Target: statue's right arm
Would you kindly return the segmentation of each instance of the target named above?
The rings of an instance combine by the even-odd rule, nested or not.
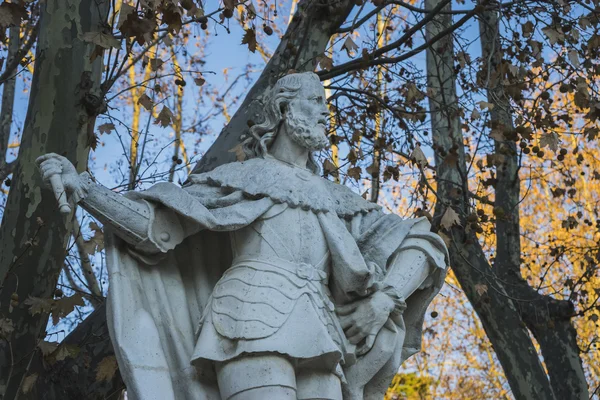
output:
[[[183,229],[177,218],[171,214],[168,210],[158,211],[146,201],[135,201],[112,191],[94,182],[89,174],[85,172],[78,174],[73,165],[64,157],[54,154],[48,154],[37,159],[44,183],[48,183],[51,176],[60,174],[66,191],[73,201],[78,204],[105,225],[109,225],[114,233],[136,249],[146,253],[156,253],[168,251],[183,240]]]

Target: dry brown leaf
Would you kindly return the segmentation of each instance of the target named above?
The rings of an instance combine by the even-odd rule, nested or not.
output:
[[[237,162],[238,161],[243,161],[246,159],[246,155],[244,151],[243,150],[243,143],[240,143],[231,149],[227,151],[235,153]]]
[[[79,353],[80,352],[80,348],[76,345],[60,345],[53,355],[54,360],[57,361],[62,361],[66,359],[67,358],[72,358],[76,357]]]
[[[143,94],[142,94],[138,100],[138,104],[141,104],[146,110],[151,111],[154,105],[154,104],[151,98],[145,93]]]
[[[7,339],[9,339],[9,338],[14,330],[14,326],[13,321],[7,318],[0,318],[0,337]]]
[[[29,306],[29,314],[34,315],[42,313],[46,313],[50,312],[54,303],[54,299],[45,299],[29,296],[24,302],[24,304]]]
[[[494,107],[494,104],[484,101],[480,101],[478,104],[479,106],[482,110],[486,108],[491,111]]]
[[[59,344],[60,343],[54,342],[40,341],[42,342],[39,342],[37,347],[39,348],[43,356],[47,356],[51,354],[58,348]]]
[[[352,178],[358,181],[360,180],[362,171],[360,167],[358,166],[350,168],[347,171],[347,175]]]
[[[326,174],[331,174],[329,175],[337,176],[338,172],[338,169],[333,162],[332,163],[329,159],[325,159],[323,163],[323,169]]]
[[[568,57],[574,67],[579,67],[581,63],[579,57],[578,51],[575,49],[569,50]]]
[[[130,13],[122,24],[119,29],[125,37],[136,37],[136,40],[139,45],[143,45],[144,43],[152,41],[152,33],[157,28],[154,18],[141,18],[135,13]],[[150,8],[155,9],[152,6]]]
[[[329,57],[324,54],[323,54],[316,57],[317,64],[319,65],[322,70],[326,70],[328,71],[332,69],[333,67],[333,59]]]
[[[197,86],[201,86],[205,84],[206,81],[205,80],[202,75],[199,76],[194,78],[194,82]]]
[[[158,58],[154,58],[149,60],[151,70],[154,72],[158,71],[162,66],[164,63],[164,61],[162,59]]]
[[[411,154],[410,157],[415,162],[422,167],[428,166],[428,162],[426,157],[419,145],[417,145]]]
[[[172,112],[167,106],[163,106],[162,110],[161,111],[158,115],[154,123],[156,124],[160,124],[161,127],[166,127],[170,125],[172,120],[174,116]]]
[[[548,38],[551,45],[553,45],[560,42],[564,42],[565,37],[563,32],[559,31],[556,27],[550,26],[548,26],[544,28],[543,27],[542,31]]]
[[[136,8],[126,3],[122,2],[121,7],[119,11],[119,17],[117,25],[118,30],[119,29],[127,19],[130,13],[131,14],[135,9]]]
[[[58,324],[61,318],[65,317],[72,312],[75,308],[75,306],[85,306],[82,295],[77,293],[72,296],[60,298],[55,300],[51,311],[52,311],[51,315],[54,325]]]
[[[16,3],[3,2],[0,6],[0,28],[5,29],[12,26],[18,26],[21,24],[21,20],[28,18],[28,13],[26,9],[22,6]]]
[[[353,53],[359,49],[358,45],[353,41],[351,36],[349,34],[343,44],[341,49],[346,51],[348,56],[349,57],[353,57]]]
[[[447,208],[441,219],[440,226],[448,230],[450,230],[452,226],[456,225],[460,225],[460,220],[459,216],[451,207],[447,207]]]
[[[115,125],[112,123],[105,123],[103,124],[98,126],[98,129],[101,134],[103,133],[110,134],[111,132],[111,131],[115,130]]]
[[[487,293],[488,289],[488,287],[487,285],[482,283],[477,283],[479,284],[475,284],[474,289],[475,287],[475,291],[480,297]]]
[[[24,378],[22,384],[21,389],[24,395],[30,392],[36,382],[38,378],[38,374],[34,372],[34,374],[29,375]]]
[[[523,37],[527,38],[530,37],[534,30],[534,26],[532,22],[530,21],[528,21],[522,25],[522,29]]]
[[[112,380],[118,368],[117,363],[115,356],[107,356],[102,359],[98,364],[96,371],[96,381],[99,382],[104,381],[108,382]]]
[[[91,222],[89,225],[90,228],[94,233],[90,239],[84,241],[84,249],[87,254],[92,255],[104,249],[104,234],[101,227],[95,222]]]
[[[257,43],[256,38],[256,33],[254,29],[246,29],[241,44],[247,44],[249,50],[254,53],[256,50]]]
[[[106,34],[101,32],[86,32],[81,35],[81,40],[88,42],[93,43],[105,49],[108,49],[112,47],[118,49],[121,47],[120,41],[110,34]]]
[[[411,82],[406,85],[407,90],[406,97],[406,101],[409,102],[419,102],[425,98],[425,93],[424,93],[420,90],[419,89],[415,83]]]
[[[544,134],[540,137],[539,142],[539,147],[541,148],[548,147],[552,150],[556,152],[558,150],[559,140],[558,134],[554,132]]]

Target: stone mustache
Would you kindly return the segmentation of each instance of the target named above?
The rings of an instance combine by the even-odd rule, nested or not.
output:
[[[107,263],[109,268],[108,323],[120,370],[131,399],[182,400],[325,399],[346,400],[381,399],[402,362],[420,350],[425,309],[442,286],[446,269],[447,251],[441,238],[431,232],[427,219],[404,220],[363,199],[348,188],[320,177],[312,153],[328,146],[326,123],[328,116],[324,90],[315,73],[285,75],[263,96],[264,122],[252,126],[241,144],[247,161],[225,164],[207,173],[190,175],[184,187],[162,182],[143,192],[129,192],[123,197],[95,183],[88,173],[78,175],[70,161],[56,154],[46,154],[37,160],[44,181],[55,190],[63,212],[69,210],[63,192],[105,225]]]

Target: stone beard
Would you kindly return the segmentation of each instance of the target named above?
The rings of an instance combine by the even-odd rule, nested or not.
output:
[[[287,111],[284,117],[283,123],[288,133],[295,142],[309,151],[316,151],[321,150],[329,146],[329,141],[326,135],[325,127],[317,121],[305,119],[295,111],[294,107],[288,107]]]
[[[423,320],[427,307],[444,283],[448,250],[439,236],[430,232],[430,223],[425,218],[404,220],[367,201],[346,187],[324,179],[309,170],[311,152],[327,147],[325,91],[314,73],[290,74],[280,79],[265,99],[266,122],[252,129],[251,159],[223,165],[207,173],[190,175],[184,187],[161,182],[146,190],[121,196],[94,183],[86,172],[79,177],[70,161],[52,153],[37,159],[44,180],[48,185],[54,175],[60,175],[67,194],[106,226],[106,255],[110,281],[106,319],[121,373],[131,400],[293,400],[297,399],[362,400],[381,399],[402,362],[420,350]]]

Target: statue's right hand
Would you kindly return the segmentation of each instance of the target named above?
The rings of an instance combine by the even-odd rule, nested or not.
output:
[[[36,162],[41,173],[43,182],[50,187],[50,179],[55,175],[60,175],[63,184],[67,193],[78,199],[85,197],[85,185],[74,166],[68,159],[60,155],[53,153],[48,153],[37,158]]]

